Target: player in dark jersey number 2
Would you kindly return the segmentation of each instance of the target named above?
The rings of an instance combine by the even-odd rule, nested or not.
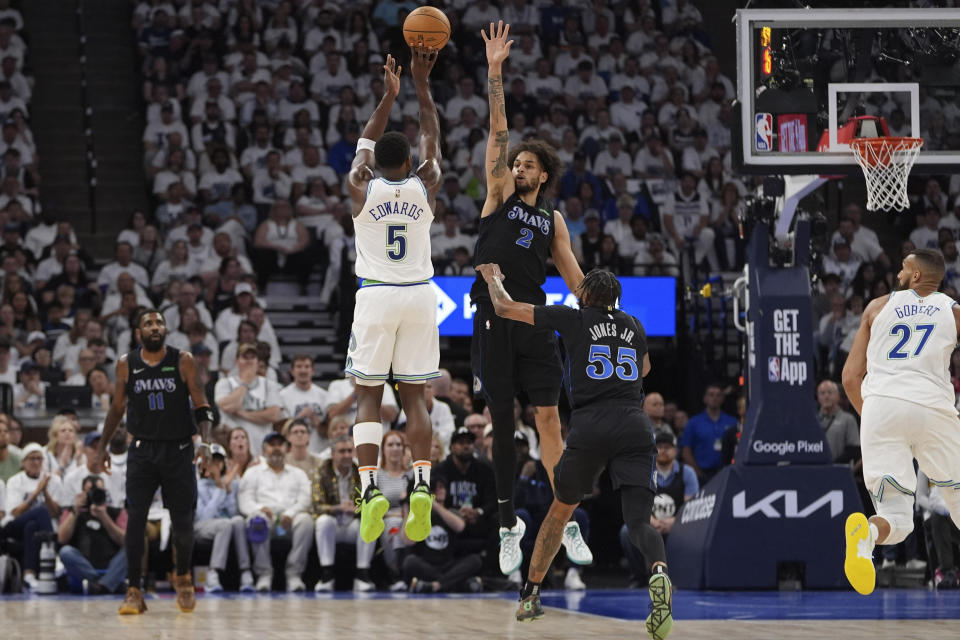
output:
[[[141,565],[144,547],[144,535],[149,508],[158,487],[162,489],[163,503],[170,513],[176,568],[174,580],[177,608],[183,612],[193,611],[195,604],[192,576],[193,520],[197,493],[194,466],[194,422],[199,427],[203,442],[209,442],[213,414],[202,387],[198,382],[192,354],[165,345],[167,331],[163,315],[157,310],[146,310],[138,316],[135,332],[141,347],[121,357],[117,365],[115,394],[105,421],[97,456],[108,471],[110,458],[105,450],[126,411],[128,432],[133,438],[128,455],[126,484],[128,520],[125,538],[128,585],[126,597],[119,609],[119,614],[140,614],[146,610],[141,587]]]
[[[515,300],[540,305],[547,299],[542,289],[546,275],[546,260],[550,256],[569,289],[574,292],[584,277],[571,248],[569,235],[562,215],[544,203],[543,197],[559,179],[563,166],[553,149],[541,140],[526,140],[508,151],[509,141],[502,76],[502,62],[508,57],[511,41],[507,39],[510,27],[502,22],[490,26],[489,36],[482,31],[488,63],[490,126],[486,154],[487,195],[481,214],[474,263],[497,263],[507,276],[505,286]],[[471,356],[475,393],[485,398],[493,427],[493,458],[500,527],[499,567],[507,576],[520,568],[523,559],[520,543],[525,531],[524,522],[516,517],[514,506],[516,456],[514,402],[519,391],[534,409],[542,460],[552,483],[554,468],[563,449],[558,408],[562,375],[555,333],[496,316],[485,284],[479,276],[471,289],[471,299],[476,305]],[[563,532],[568,558],[578,564],[589,564],[593,559],[575,520]]]
[[[671,590],[662,538],[649,522],[655,493],[653,466],[656,454],[652,425],[642,410],[643,394],[642,378],[651,370],[645,332],[639,320],[616,308],[622,288],[614,275],[597,269],[587,274],[577,292],[580,310],[560,305],[534,305],[513,301],[501,283],[503,276],[495,263],[476,267],[486,280],[497,315],[560,333],[567,356],[567,389],[572,407],[571,428],[567,444],[554,473],[555,499],[539,531],[516,619],[523,621],[543,617],[539,594],[540,584],[561,544],[564,527],[583,496],[592,492],[595,477],[607,466],[614,488],[621,488],[623,516],[632,542],[652,564],[649,588],[653,608],[646,622],[647,631],[656,640],[664,639],[672,629]]]

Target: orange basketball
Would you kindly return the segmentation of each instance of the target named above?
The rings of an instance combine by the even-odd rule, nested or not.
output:
[[[435,7],[423,6],[412,11],[406,18],[403,25],[403,32],[405,40],[411,46],[421,43],[426,46],[430,46],[437,50],[442,49],[446,44],[450,36],[451,29],[449,21],[443,12]]]

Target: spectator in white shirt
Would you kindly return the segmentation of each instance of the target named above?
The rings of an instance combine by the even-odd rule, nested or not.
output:
[[[304,591],[302,576],[312,542],[313,520],[309,512],[312,503],[310,480],[302,470],[285,464],[287,442],[281,434],[274,431],[266,434],[262,441],[264,463],[248,469],[241,479],[239,493],[239,512],[247,519],[248,533],[253,553],[253,568],[257,576],[256,589],[261,592],[271,591],[273,573],[270,547],[272,537],[290,537],[292,545],[286,563],[286,585],[288,593]]]
[[[633,163],[628,153],[623,150],[623,137],[617,132],[609,135],[606,139],[607,148],[601,151],[596,155],[593,166],[593,172],[596,176],[609,178],[618,173],[630,178],[633,173]]]
[[[156,153],[169,147],[169,138],[172,133],[180,134],[182,142],[190,139],[184,123],[175,118],[173,103],[169,101],[161,106],[161,115],[160,122],[152,122],[147,125],[142,138],[148,157],[151,161]]]
[[[715,233],[709,226],[710,219],[707,198],[697,190],[697,178],[689,173],[685,173],[681,179],[681,188],[669,195],[662,211],[664,228],[670,236],[678,252],[683,256],[688,246],[692,245],[694,252],[694,269],[707,257],[711,269],[715,272],[720,269],[714,245]]]
[[[634,161],[634,169],[637,177],[648,179],[662,179],[674,176],[674,167],[670,152],[663,144],[659,135],[652,134],[647,137],[645,146],[639,150]]]
[[[268,381],[265,377],[257,374],[257,346],[251,343],[244,343],[238,347],[237,376],[225,376],[218,380],[215,387],[215,401],[220,411],[223,424],[231,428],[239,426],[245,428],[250,437],[251,442],[259,442],[270,430],[272,424],[281,418],[282,408],[279,392]]]
[[[606,81],[600,76],[595,74],[593,63],[588,60],[583,60],[576,66],[576,74],[568,77],[564,85],[564,91],[566,95],[568,108],[573,109],[581,108],[590,97],[599,96],[605,96],[609,93]]]
[[[941,217],[940,209],[934,206],[928,206],[923,214],[917,214],[918,227],[911,232],[909,238],[917,248],[936,249],[939,247],[938,236],[939,224]]]
[[[457,176],[452,174],[445,177],[443,191],[437,194],[437,199],[444,202],[448,211],[451,211],[457,214],[461,225],[465,225],[472,226],[478,221],[480,212],[474,200],[469,196],[462,192],[460,183]]]
[[[45,408],[45,396],[47,384],[40,379],[39,371],[35,362],[30,359],[20,362],[20,381],[14,388],[14,407],[18,410],[41,410]]]
[[[288,417],[304,420],[316,435],[312,437],[310,450],[317,453],[323,450],[328,444],[322,433],[322,428],[325,418],[325,410],[328,403],[328,392],[312,382],[315,373],[313,360],[309,355],[298,354],[293,357],[291,371],[293,382],[281,390],[280,397],[285,413]]]
[[[0,524],[4,526],[4,536],[20,540],[23,545],[23,576],[26,586],[32,590],[37,587],[36,572],[38,567],[39,545],[36,534],[53,531],[52,519],[57,517],[61,510],[56,498],[62,491],[60,478],[52,474],[43,472],[44,449],[37,443],[29,443],[22,450],[22,471],[10,478],[6,484],[5,499],[6,514]]]
[[[464,107],[471,107],[481,121],[485,121],[488,114],[488,101],[475,94],[475,83],[472,77],[466,75],[460,78],[458,94],[446,102],[444,111],[448,127],[452,127],[459,123],[460,116]]]
[[[73,506],[76,497],[81,491],[84,480],[91,475],[103,479],[107,497],[107,505],[117,508],[123,508],[125,501],[124,478],[116,473],[106,474],[103,469],[96,454],[99,441],[101,437],[100,433],[95,431],[85,435],[83,440],[85,464],[77,466],[67,472],[62,481],[61,493],[57,498],[61,507],[65,508]]]
[[[453,415],[449,405],[444,402],[436,400],[433,383],[429,380],[424,383],[424,397],[427,409],[431,419],[433,434],[438,436],[444,441],[449,441],[455,429],[455,423]],[[397,422],[401,425],[406,424],[407,419],[405,414],[402,410]]]
[[[432,259],[439,261],[448,261],[452,259],[454,250],[458,247],[465,247],[468,251],[468,255],[475,242],[475,238],[461,232],[461,221],[456,211],[449,209],[444,212],[442,233],[431,237]],[[455,176],[450,178],[456,180]]]
[[[280,151],[272,150],[267,153],[265,169],[255,172],[253,183],[253,201],[256,205],[269,206],[279,199],[289,200],[293,183],[291,177],[282,169]]]
[[[127,242],[119,242],[115,250],[115,261],[104,266],[99,273],[97,283],[104,292],[114,287],[120,273],[128,272],[141,287],[149,288],[150,284],[149,274],[142,266],[133,262],[133,246]]]
[[[226,149],[221,147],[214,150],[211,155],[211,159],[214,166],[213,169],[203,174],[198,186],[205,203],[210,204],[230,200],[233,186],[238,183],[242,183],[243,179],[239,172],[230,166],[230,157]]]

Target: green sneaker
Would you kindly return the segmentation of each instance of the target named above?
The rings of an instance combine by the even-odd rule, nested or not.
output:
[[[516,613],[516,620],[521,622],[526,621],[532,621],[544,617],[544,612],[541,605],[539,593],[522,599]]]
[[[649,580],[649,592],[651,600],[651,611],[646,620],[646,630],[654,640],[664,640],[669,634],[673,627],[672,606],[672,584],[668,576],[664,573],[655,573]]]
[[[389,501],[376,486],[371,484],[367,489],[362,498],[357,499],[358,510],[361,515],[360,533],[363,540],[368,543],[376,541],[382,533],[385,526],[383,518],[389,507]]]
[[[418,542],[426,539],[432,529],[431,514],[434,497],[425,483],[421,482],[417,484],[410,496],[410,512],[405,524],[405,534],[411,541]]]

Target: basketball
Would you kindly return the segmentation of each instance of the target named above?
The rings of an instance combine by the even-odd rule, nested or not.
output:
[[[451,29],[449,21],[442,11],[434,7],[424,6],[416,9],[407,16],[402,27],[405,40],[411,46],[422,43],[423,45],[432,47],[437,50],[442,49],[446,44],[450,36]]]

